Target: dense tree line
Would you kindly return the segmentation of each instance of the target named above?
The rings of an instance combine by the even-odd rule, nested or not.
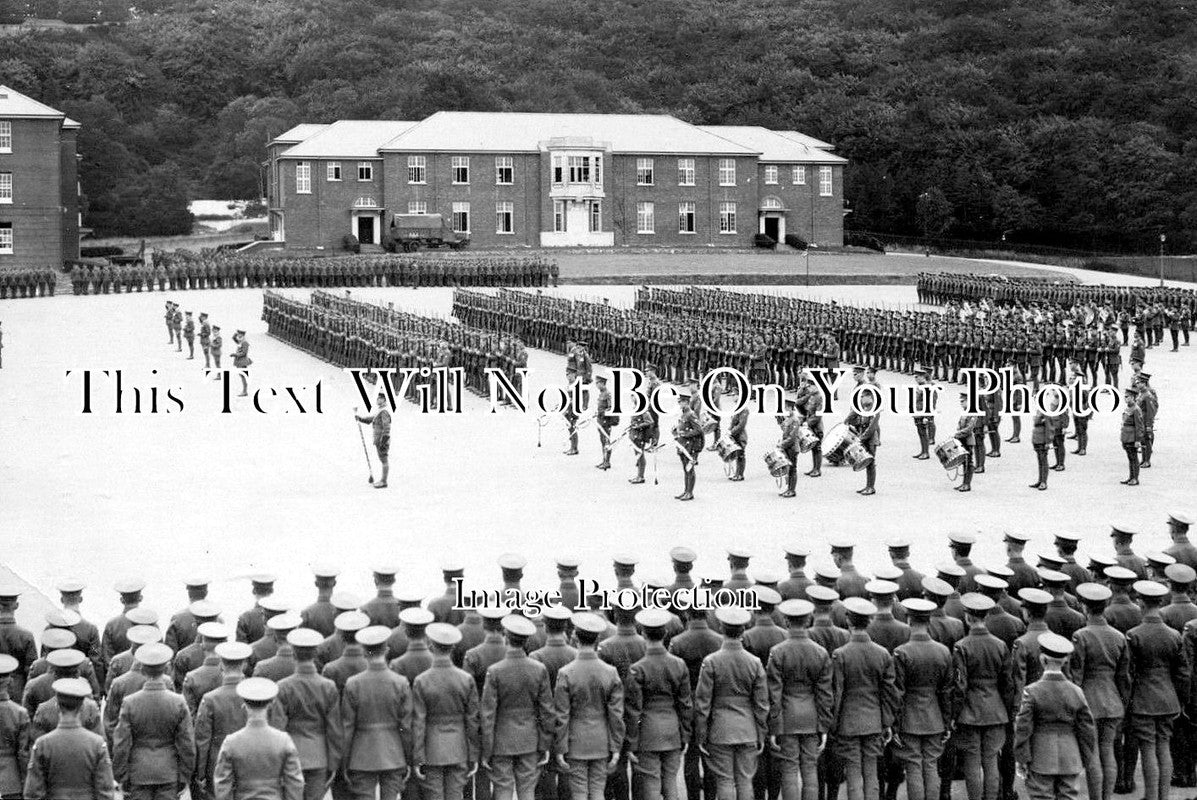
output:
[[[1163,230],[1173,250],[1197,246],[1197,64],[1192,56],[1197,20],[1183,0],[758,0],[493,0],[386,0],[321,3],[316,0],[137,0],[125,25],[55,33],[34,32],[0,38],[0,76],[15,88],[63,109],[84,124],[84,183],[92,226],[125,233],[128,196],[257,196],[265,141],[296,122],[357,118],[418,119],[438,109],[667,112],[697,123],[757,124],[801,131],[832,141],[851,162],[845,182],[852,228],[918,234],[930,224],[949,237],[1034,241],[1082,248],[1131,247],[1149,250]],[[144,211],[137,225],[167,224]]]

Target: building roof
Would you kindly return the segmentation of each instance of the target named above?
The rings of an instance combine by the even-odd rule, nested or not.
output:
[[[376,121],[342,120],[329,125],[282,153],[281,158],[378,158],[381,147],[416,124],[410,121]]]
[[[271,144],[299,144],[330,126],[326,124],[302,123],[297,125],[273,139]]]
[[[796,131],[778,131],[779,134],[796,140],[811,147],[830,151],[835,149],[833,144],[826,142]]]
[[[65,114],[20,93],[4,85],[0,85],[0,117],[11,118],[49,118],[65,119]]]
[[[846,164],[846,159],[829,153],[825,150],[808,145],[783,133],[756,126],[700,126],[703,130],[743,145],[761,154],[760,162],[771,162],[835,164]]]
[[[542,145],[554,139],[567,139],[583,147],[592,142],[595,147],[608,147],[616,153],[653,153],[755,155],[758,151],[667,115],[485,112],[438,112],[402,133],[380,148],[385,151],[433,152],[538,152]]]

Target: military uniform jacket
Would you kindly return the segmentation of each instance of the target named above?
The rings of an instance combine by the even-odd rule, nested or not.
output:
[[[1014,694],[1014,681],[1009,650],[999,639],[984,629],[972,629],[955,646],[953,657],[959,710],[957,720],[959,724],[978,726],[1004,725],[1009,722]]]
[[[235,690],[242,676],[225,676],[221,685],[203,696],[195,718],[196,774],[201,777],[210,776],[215,768],[217,757],[226,737],[245,726],[247,715],[244,705]],[[271,705],[269,718],[272,725],[281,729],[286,727],[286,718],[276,701]]]
[[[112,760],[115,778],[123,785],[186,783],[194,771],[196,755],[191,716],[182,697],[167,690],[164,677],[146,681],[141,690],[126,698],[122,705],[113,738]]]
[[[898,647],[894,653],[894,673],[896,690],[901,699],[894,726],[902,733],[922,736],[942,734],[954,717],[953,700],[953,664],[951,651],[944,645],[931,639],[928,633],[915,631],[908,642]]]
[[[40,737],[56,729],[59,725],[60,713],[56,698],[51,698],[40,705],[31,719],[30,738],[35,742]],[[85,698],[81,711],[81,721],[82,727],[91,732],[103,737],[103,727],[99,706],[90,698]]]
[[[29,767],[23,796],[29,800],[112,800],[114,793],[114,783],[110,758],[102,737],[83,728],[79,723],[72,720],[61,724],[35,742],[30,753]]]
[[[910,636],[910,629],[908,625],[895,619],[892,611],[882,610],[873,616],[868,626],[867,632],[871,640],[885,649],[892,654],[898,646],[907,642]]]
[[[770,653],[766,671],[769,700],[768,728],[770,734],[776,736],[825,733],[831,728],[833,703],[831,657],[825,649],[811,640],[805,629],[790,631],[786,640],[774,646]]]
[[[1081,689],[1066,679],[1061,672],[1045,672],[1041,680],[1026,688],[1014,725],[1014,749],[1016,761],[1027,765],[1030,771],[1046,775],[1074,775],[1085,771],[1096,744],[1096,730],[1094,720]]]
[[[725,640],[718,651],[710,654],[703,660],[695,693],[694,738],[699,745],[713,744],[722,745],[752,744],[760,747],[767,732],[769,705],[767,678],[761,662],[744,648],[739,640]]]
[[[278,646],[276,653],[272,656],[256,663],[253,669],[253,676],[267,678],[277,683],[295,672],[295,663],[293,648],[285,643]]]
[[[1157,613],[1147,613],[1142,623],[1127,634],[1130,661],[1131,689],[1128,713],[1146,716],[1174,716],[1182,710],[1176,687],[1189,686],[1190,668],[1184,656],[1180,634],[1165,625]]]
[[[353,676],[346,684],[341,703],[346,745],[345,766],[352,771],[380,771],[402,769],[409,763],[411,754],[412,708],[411,688],[407,680],[380,663],[370,662],[366,671]]]
[[[567,643],[564,636],[560,634],[551,634],[547,639],[545,645],[531,653],[530,657],[545,665],[548,670],[551,688],[555,688],[557,675],[561,667],[573,661],[578,651]]]
[[[1002,641],[1008,648],[1012,647],[1014,642],[1026,632],[1026,625],[1021,619],[1008,612],[1003,606],[999,605],[988,613],[985,619],[985,626],[987,630]]]
[[[527,657],[522,649],[509,648],[504,658],[491,666],[486,673],[481,700],[482,758],[487,761],[493,756],[513,756],[549,750],[554,740],[557,721],[552,692],[549,686],[548,672],[544,665]]]
[[[872,642],[865,632],[852,632],[847,643],[831,654],[835,702],[832,712],[832,732],[842,737],[874,735],[893,725],[899,701],[894,679],[893,659],[883,647]]]
[[[1018,591],[1024,588],[1033,588],[1038,587],[1040,582],[1037,571],[1032,567],[1020,556],[1013,556],[1007,561],[1007,566],[1014,574],[1009,578],[1007,591],[1012,595],[1016,595]]]
[[[364,656],[364,650],[359,644],[346,645],[340,657],[324,666],[322,672],[323,676],[332,680],[337,687],[339,692],[343,694],[348,681],[352,677],[366,670],[367,662]]]
[[[696,688],[702,664],[706,656],[720,649],[722,637],[710,629],[705,620],[691,620],[686,630],[673,638],[669,645],[669,652],[683,660],[689,672],[691,688]]]
[[[745,649],[758,658],[763,665],[767,665],[771,649],[786,639],[786,630],[782,628],[774,621],[772,617],[758,616],[753,625],[745,631],[742,639]]]
[[[216,800],[303,800],[304,778],[295,745],[287,734],[267,726],[263,720],[253,720],[227,738],[219,752],[213,778],[213,789]]]
[[[477,763],[480,757],[480,701],[476,685],[469,673],[452,665],[451,660],[443,656],[435,656],[432,667],[418,675],[412,687],[413,703],[413,758],[416,765],[447,766]]]
[[[402,655],[392,660],[389,665],[392,670],[406,678],[410,684],[414,683],[416,677],[431,666],[433,662],[433,657],[425,639],[409,640],[408,648]]]
[[[327,638],[335,634],[335,617],[341,612],[328,600],[318,600],[301,611],[301,618],[303,622],[303,626],[317,631]]]
[[[816,617],[813,624],[808,630],[808,635],[812,641],[825,649],[830,655],[849,641],[850,635],[848,630],[835,624],[832,618]]]
[[[252,643],[262,638],[266,631],[265,624],[265,616],[261,607],[255,603],[254,607],[242,613],[239,617],[236,625],[235,636],[237,641]]]
[[[16,624],[11,615],[0,617],[0,653],[14,657],[18,663],[18,669],[12,674],[9,691],[11,697],[23,697],[27,674],[30,667],[38,657],[37,648],[32,633]]]
[[[581,760],[608,759],[612,754],[621,752],[625,735],[623,686],[616,668],[600,660],[594,650],[579,650],[574,661],[562,667],[558,674],[554,695],[555,710],[557,714],[555,752],[568,758]]]
[[[1184,537],[1175,542],[1163,551],[1167,554],[1176,559],[1177,563],[1184,564],[1197,569],[1197,547],[1191,544],[1187,537]]]
[[[1120,592],[1113,595],[1103,615],[1109,623],[1124,635],[1142,622],[1142,609],[1124,593]]]
[[[196,717],[200,702],[205,694],[220,686],[222,682],[222,677],[219,657],[212,655],[200,666],[188,673],[184,679],[181,693],[184,698],[193,717]]]
[[[324,769],[334,773],[340,762],[344,744],[344,729],[342,721],[339,694],[335,684],[329,679],[318,675],[311,662],[300,662],[293,674],[278,683],[278,702],[287,718],[286,730],[296,747],[303,770]]]
[[[396,628],[400,625],[398,600],[390,593],[384,593],[380,592],[377,596],[369,600],[362,606],[361,611],[369,617],[372,625],[380,625],[390,628]]]
[[[1125,711],[1125,702],[1130,693],[1129,655],[1126,637],[1102,619],[1098,622],[1092,622],[1072,636],[1075,650],[1069,661],[1072,676],[1082,688],[1094,719],[1122,718]]]
[[[30,716],[25,708],[8,699],[6,695],[0,695],[0,795],[20,795],[24,786],[31,742],[30,735]]]
[[[463,667],[475,680],[478,691],[482,692],[488,670],[491,666],[500,661],[507,655],[507,649],[500,634],[495,633],[488,633],[483,641],[466,652],[463,661]]]
[[[646,651],[646,641],[632,630],[617,630],[616,634],[601,641],[598,647],[598,653],[601,659],[615,667],[621,680],[626,679],[632,664],[641,659]]]
[[[665,752],[679,750],[689,742],[691,736],[693,707],[692,689],[687,664],[679,657],[668,653],[662,645],[650,642],[644,657],[632,665],[625,687],[625,706],[627,725],[626,737],[627,749],[633,752]]]

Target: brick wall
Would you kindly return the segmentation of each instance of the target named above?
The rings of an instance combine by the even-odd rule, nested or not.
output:
[[[0,172],[11,172],[13,177],[13,204],[0,204],[0,223],[9,223],[13,226],[14,252],[10,255],[0,255],[0,267],[61,267],[66,253],[73,251],[63,247],[64,236],[62,148],[60,141],[61,119],[12,119],[12,153],[0,153]],[[77,228],[76,226],[73,253],[77,255]]]
[[[760,204],[770,195],[778,197],[786,209],[786,233],[795,233],[808,242],[813,242],[822,247],[841,247],[843,243],[843,195],[842,166],[832,165],[833,191],[831,196],[820,196],[819,164],[805,164],[805,184],[794,185],[792,178],[792,164],[778,164],[778,184],[765,184],[766,164],[760,164],[757,168]]]
[[[285,234],[288,248],[339,251],[343,249],[343,238],[348,234],[356,235],[353,220],[354,204],[359,197],[372,197],[379,206],[386,203],[384,170],[382,159],[329,159],[300,161],[292,159],[284,159],[278,162],[281,166],[278,178],[284,200],[282,206],[285,210]],[[296,192],[296,168],[301,162],[310,165],[311,191],[308,195]],[[358,181],[358,166],[360,160],[373,166],[372,180]],[[327,165],[334,162],[341,164],[341,181],[328,181]]]

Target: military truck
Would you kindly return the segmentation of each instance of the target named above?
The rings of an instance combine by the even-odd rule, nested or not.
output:
[[[470,243],[468,237],[456,231],[446,222],[441,214],[394,214],[390,225],[388,239],[384,244],[390,252],[400,251],[410,252],[425,248],[448,247],[457,251]]]

